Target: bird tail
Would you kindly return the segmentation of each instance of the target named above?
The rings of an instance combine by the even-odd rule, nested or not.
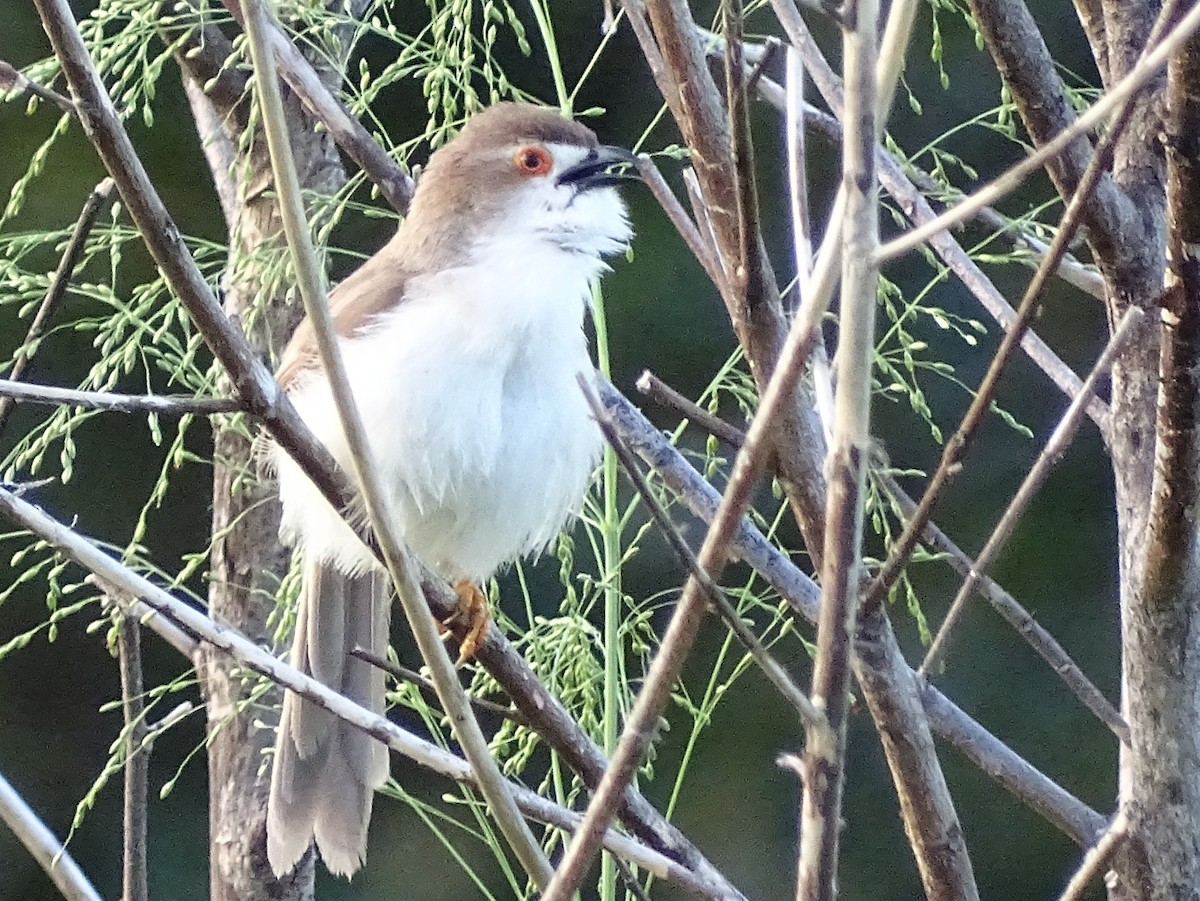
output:
[[[352,875],[363,863],[374,790],[386,781],[389,769],[387,748],[376,739],[292,692],[286,690],[276,740],[267,816],[267,846],[269,863],[278,877],[290,872],[314,838],[327,868],[336,875]],[[381,714],[384,710],[384,674],[380,669],[349,655],[356,645],[386,657],[391,594],[384,574],[370,572],[352,577],[321,563],[305,563],[291,658],[291,665],[368,709]]]

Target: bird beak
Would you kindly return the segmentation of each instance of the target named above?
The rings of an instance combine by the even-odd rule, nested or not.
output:
[[[573,185],[580,191],[613,186],[623,182],[639,180],[640,176],[636,168],[637,157],[628,151],[615,146],[601,145],[591,152],[581,161],[563,171],[556,180],[558,185]]]

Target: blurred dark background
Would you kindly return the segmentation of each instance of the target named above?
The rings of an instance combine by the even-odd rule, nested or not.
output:
[[[751,899],[787,899],[793,892],[797,782],[773,763],[777,753],[799,749],[800,729],[764,681],[752,670],[727,697],[697,752],[677,813],[678,823]],[[1103,446],[1087,424],[1026,518],[994,573],[1052,631],[1112,699],[1118,695],[1119,655],[1111,487]],[[61,837],[69,830],[75,806],[99,773],[120,725],[119,712],[99,713],[101,705],[119,696],[116,665],[83,616],[65,623],[52,644],[42,637],[0,662],[0,770]],[[1116,743],[1019,639],[988,610],[975,606],[961,629],[939,683],[958,703],[1034,763],[1102,813],[1115,806]],[[636,374],[646,367],[695,397],[734,346],[721,302],[646,193],[628,191],[638,235],[632,262],[619,261],[606,285],[616,383],[632,396]],[[941,753],[985,898],[1055,897],[1078,860],[1079,849],[944,745]],[[938,521],[969,551],[977,551],[1066,403],[1039,372],[1020,357],[1005,380],[999,401],[1035,433],[1032,440],[993,420],[941,508]],[[51,511],[92,535],[124,544],[162,460],[142,420],[97,416],[82,431],[74,480],[38,495]],[[921,894],[884,761],[865,709],[853,714],[841,888],[845,899],[915,898]],[[931,26],[927,10],[917,26],[906,79],[924,109],[916,115],[901,93],[891,125],[899,145],[913,150],[996,102],[998,85],[992,66],[961,19],[942,14],[947,91],[929,63]],[[321,876],[320,898],[474,898],[476,892],[441,847],[400,804],[378,804],[367,866],[351,885]],[[159,85],[154,128],[129,121],[137,146],[169,208],[185,233],[223,241],[222,221],[178,80],[169,70]],[[207,897],[206,774],[202,754],[186,764],[174,790],[150,811],[152,895],[161,900]],[[590,122],[607,142],[631,144],[657,111],[659,96],[630,34],[624,29],[602,58],[577,106],[603,105],[608,114]],[[103,172],[77,127],[53,151],[13,229],[66,228]],[[177,570],[182,554],[206,545],[210,470],[193,464],[176,473],[169,502],[153,517],[148,549],[164,570]],[[106,898],[120,894],[120,777],[116,777],[76,833],[69,848]],[[1071,365],[1085,370],[1105,339],[1100,304],[1057,285],[1036,327]],[[760,103],[753,112],[766,230],[781,281],[791,277],[779,119]],[[57,119],[46,106],[28,118],[20,101],[0,108],[0,191],[7,192]],[[895,464],[929,470],[940,451],[906,404],[880,400],[875,407],[877,435]],[[551,8],[563,53],[571,85],[599,42],[600,4],[560,3]],[[1052,0],[1035,11],[1063,68],[1094,84],[1089,54],[1067,0]],[[57,895],[11,834],[0,829],[0,901],[40,901]],[[4,21],[0,58],[21,68],[50,51],[27,0],[0,0]],[[87,339],[60,332],[42,349],[28,379],[75,386],[94,359]],[[917,329],[968,386],[977,382],[996,344],[995,328],[973,348],[925,322]],[[962,130],[946,143],[987,179],[1017,157],[1018,148],[984,127]],[[204,736],[201,712],[155,746],[152,798]],[[35,582],[0,607],[0,644],[45,619],[44,588]],[[674,563],[645,553],[633,563],[626,586],[638,598],[680,584]],[[376,111],[395,137],[421,132],[425,109],[416,84]],[[922,382],[942,430],[953,430],[968,398],[963,388],[928,377]],[[958,585],[944,570],[924,566],[916,579],[928,617],[936,625]],[[503,58],[513,82],[552,102],[553,84],[536,51],[530,60],[510,51]],[[353,216],[339,231],[339,241],[368,253],[386,240],[389,225]],[[814,194],[818,221],[837,178],[835,150],[815,140]],[[175,652],[151,636],[144,640],[150,684],[181,672]],[[956,284],[934,288],[929,301],[980,321],[987,317]],[[393,774],[414,792],[435,799],[447,786],[396,760]],[[912,256],[885,273],[912,294],[932,273]],[[0,303],[0,346],[7,355],[25,332],[12,303]],[[690,726],[683,717],[661,742],[657,768],[668,773]],[[711,623],[693,657],[693,677],[702,678],[722,635]],[[1004,206],[1015,215],[1050,196],[1042,179]],[[893,615],[911,660],[922,653],[912,620],[899,608]],[[1011,265],[992,274],[1011,297],[1027,280],[1027,271]],[[18,434],[45,413],[24,406],[9,434]],[[678,138],[667,123],[650,134],[649,149]],[[676,423],[674,413],[650,406],[646,412],[665,429]],[[208,434],[202,425],[192,429],[192,448],[204,454]],[[652,800],[666,800],[666,778],[647,787]],[[806,658],[791,658],[802,685],[809,679]],[[423,3],[407,3],[415,20],[428,15]],[[760,12],[749,23],[765,31],[772,22]],[[813,26],[832,48],[834,34],[818,22]],[[70,301],[60,318],[80,313],[79,301]],[[500,899],[507,896],[503,881],[488,879]],[[485,879],[493,865],[476,855]],[[556,578],[552,561],[542,579]]]

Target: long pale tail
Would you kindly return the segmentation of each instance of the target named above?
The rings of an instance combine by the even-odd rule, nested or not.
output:
[[[314,838],[326,866],[334,875],[352,875],[363,863],[374,791],[386,781],[389,772],[387,748],[360,730],[289,691],[285,695],[275,746],[267,820],[267,846],[270,865],[278,877],[290,872]],[[356,645],[386,657],[390,603],[387,577],[372,573],[350,577],[327,565],[305,564],[291,659],[292,665],[368,709],[384,712],[384,674],[377,668],[349,655]]]

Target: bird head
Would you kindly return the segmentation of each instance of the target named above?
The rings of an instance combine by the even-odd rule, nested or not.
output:
[[[479,243],[492,241],[543,242],[568,252],[599,258],[623,251],[631,236],[625,208],[614,186],[637,177],[632,154],[620,148],[602,145],[588,127],[565,119],[553,111],[526,104],[499,103],[473,117],[453,140],[435,152],[422,173],[403,231],[411,250],[424,257],[469,254]]]

